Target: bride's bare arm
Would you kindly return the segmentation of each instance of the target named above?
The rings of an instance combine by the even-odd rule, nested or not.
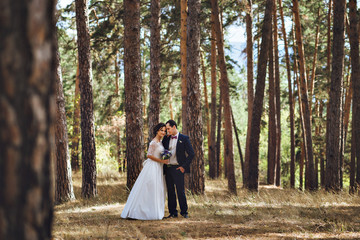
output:
[[[169,163],[169,159],[164,160],[157,158],[152,155],[149,155],[148,153],[147,157],[154,161],[159,162],[164,164],[168,164]]]

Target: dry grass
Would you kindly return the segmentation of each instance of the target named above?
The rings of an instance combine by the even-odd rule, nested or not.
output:
[[[154,221],[126,220],[119,218],[127,198],[125,175],[114,174],[98,177],[98,198],[90,200],[80,200],[81,177],[78,173],[74,177],[74,189],[78,200],[60,205],[55,207],[55,217],[53,233],[55,239],[360,239],[360,197],[350,195],[346,193],[332,194],[321,191],[314,193],[305,193],[295,190],[264,186],[260,189],[259,193],[252,193],[238,188],[238,196],[230,195],[226,189],[226,180],[207,180],[205,195],[199,196],[188,194],[188,199],[190,219],[179,218],[170,220]],[[165,215],[169,214],[166,209]]]

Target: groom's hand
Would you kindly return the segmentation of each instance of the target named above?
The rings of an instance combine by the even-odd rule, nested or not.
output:
[[[185,169],[183,167],[179,167],[175,170],[180,170],[183,174],[185,171]]]

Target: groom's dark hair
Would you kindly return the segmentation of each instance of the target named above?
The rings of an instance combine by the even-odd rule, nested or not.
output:
[[[176,126],[177,129],[177,125],[175,121],[173,120],[169,120],[165,123],[168,124],[172,127],[175,126]]]

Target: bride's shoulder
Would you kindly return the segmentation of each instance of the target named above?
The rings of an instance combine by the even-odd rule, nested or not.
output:
[[[161,143],[159,142],[154,139],[150,142],[149,146],[150,145],[156,144]]]

